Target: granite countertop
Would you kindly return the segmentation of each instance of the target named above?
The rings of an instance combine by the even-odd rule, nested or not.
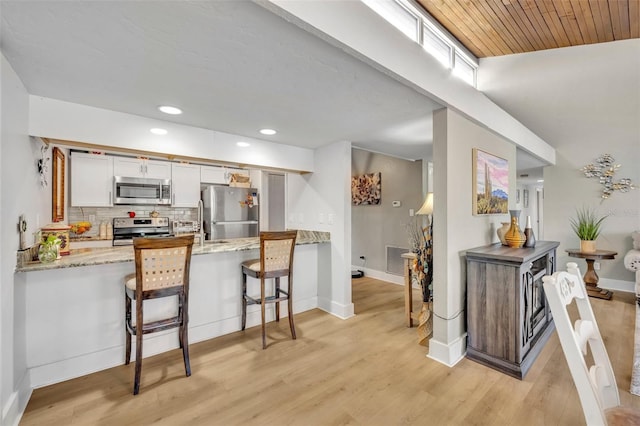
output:
[[[103,238],[98,235],[81,235],[79,236],[71,236],[69,240],[71,242],[100,241],[112,241],[112,238]]]
[[[19,254],[15,272],[25,272],[67,268],[133,261],[133,246],[118,246],[116,247],[72,249],[70,254],[50,263],[42,263],[38,261],[22,261]],[[223,240],[219,242],[207,242],[201,247],[198,243],[193,246],[192,255],[197,255],[258,249],[260,245],[258,237]],[[329,242],[331,237],[329,232],[299,230],[295,245],[315,244]]]

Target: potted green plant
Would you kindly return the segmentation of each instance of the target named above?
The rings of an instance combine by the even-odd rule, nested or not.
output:
[[[595,241],[598,237],[601,231],[601,225],[608,215],[600,216],[591,208],[584,207],[581,209],[577,209],[575,218],[569,219],[573,230],[580,239],[580,251],[586,253],[592,253],[596,251],[596,246]]]
[[[45,263],[52,262],[59,257],[59,252],[61,241],[56,235],[50,234],[40,244],[38,251],[38,257],[41,262]]]

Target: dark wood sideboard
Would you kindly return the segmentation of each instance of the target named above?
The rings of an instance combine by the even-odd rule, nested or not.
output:
[[[473,360],[520,379],[525,376],[555,328],[542,285],[542,277],[556,271],[556,252],[559,242],[549,241],[537,241],[535,248],[512,248],[503,246],[499,243],[471,249],[466,252],[467,280],[467,357]]]

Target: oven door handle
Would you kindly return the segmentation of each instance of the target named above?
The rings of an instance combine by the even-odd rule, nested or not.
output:
[[[211,222],[215,225],[219,225],[236,224],[258,224],[258,221],[254,220],[247,220],[245,221],[225,221]]]

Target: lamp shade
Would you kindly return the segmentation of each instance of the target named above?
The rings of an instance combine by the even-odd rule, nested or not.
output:
[[[428,192],[427,194],[424,202],[420,209],[416,212],[416,215],[428,215],[433,213],[433,194],[432,192]]]

